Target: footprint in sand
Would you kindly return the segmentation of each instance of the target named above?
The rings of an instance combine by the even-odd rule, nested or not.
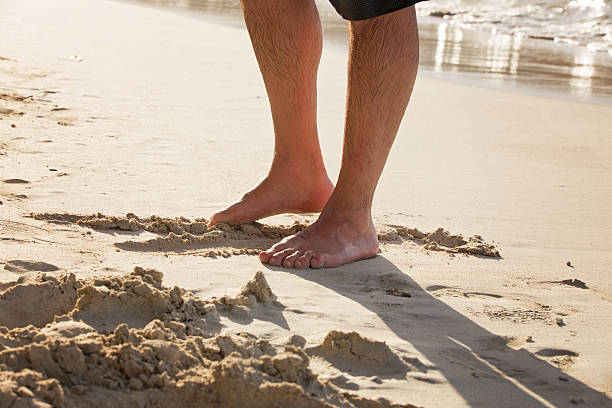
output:
[[[575,358],[579,357],[579,353],[566,349],[548,348],[544,348],[535,352],[536,355],[543,358],[553,364],[562,369],[570,366],[575,362]]]
[[[411,290],[417,289],[405,279],[398,279],[394,274],[384,274],[377,277],[373,283],[369,278],[361,282],[365,284],[359,291],[362,293],[383,292],[385,295],[390,296],[407,298],[411,298],[412,296]]]
[[[579,354],[573,351],[565,349],[548,348],[544,348],[535,352],[535,354],[544,357],[553,357],[566,356],[575,357],[579,356]]]
[[[9,260],[4,264],[4,269],[11,272],[20,274],[29,272],[33,271],[44,272],[51,272],[60,270],[57,266],[44,262],[38,261],[18,260]]]
[[[553,281],[549,283],[554,283],[573,287],[583,289],[589,289],[589,288],[586,283],[578,279],[574,278],[575,279],[567,279],[559,281]]]
[[[10,115],[17,116],[21,116],[25,115],[25,112],[16,111],[12,109],[4,108],[0,108],[0,115],[8,116]]]
[[[442,285],[431,285],[426,288],[426,291],[432,293],[436,297],[449,296],[456,297],[463,296],[469,298],[493,298],[498,299],[504,297],[497,294],[481,292],[466,292],[462,291],[459,287],[446,286]]]
[[[520,336],[510,335],[508,336],[492,335],[478,337],[477,341],[481,350],[492,351],[494,350],[504,352],[508,350],[508,348],[515,350],[519,350],[527,345],[535,342],[532,336]]]
[[[406,291],[395,288],[389,288],[385,290],[385,292],[387,295],[399,297],[412,297],[410,293]]]
[[[30,182],[26,180],[17,178],[12,178],[10,179],[5,179],[4,178],[3,183],[8,184],[29,184]]]
[[[8,201],[18,201],[29,198],[28,197],[28,196],[24,194],[12,194],[12,193],[7,196]]]
[[[551,325],[555,323],[552,319],[550,308],[542,305],[536,305],[532,308],[528,309],[524,309],[519,307],[507,307],[496,305],[485,305],[482,312],[492,320],[501,320],[510,321],[514,323],[521,324],[539,321]]]

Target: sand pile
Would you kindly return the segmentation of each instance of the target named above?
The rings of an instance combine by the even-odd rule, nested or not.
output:
[[[241,307],[247,314],[250,307],[272,305],[276,300],[261,271],[236,295],[202,301],[178,287],[163,287],[161,271],[136,267],[130,275],[77,280],[73,274],[41,275],[29,280],[25,278],[3,285],[0,292],[0,407],[117,407],[207,406],[226,407],[390,407],[390,402],[369,400],[342,392],[329,382],[320,380],[309,368],[309,358],[301,345],[276,346],[247,333],[234,336],[219,334],[219,315]],[[320,348],[329,349],[327,338]],[[330,334],[334,339],[342,335]]]
[[[257,255],[260,251],[269,247],[272,243],[305,229],[309,225],[296,221],[292,226],[272,226],[254,222],[233,226],[226,224],[218,224],[211,228],[207,227],[208,220],[201,218],[190,220],[184,217],[166,218],[153,215],[149,217],[139,217],[131,213],[121,216],[108,216],[100,213],[87,216],[68,214],[44,213],[30,214],[33,218],[55,223],[71,223],[100,230],[147,231],[162,235],[155,238],[140,241],[132,240],[116,243],[115,246],[123,250],[140,251],[174,251],[210,257],[228,257],[232,255]]]
[[[33,213],[32,218],[58,223],[73,223],[101,230],[146,231],[163,234],[170,233],[181,236],[185,234],[198,235],[205,235],[211,241],[224,238],[229,239],[243,240],[263,237],[268,239],[277,240],[295,234],[309,225],[296,221],[292,226],[271,226],[255,222],[233,226],[221,223],[209,229],[207,225],[209,221],[203,218],[197,218],[192,221],[184,217],[166,218],[155,215],[147,217],[139,217],[131,213],[121,216],[109,216],[99,213],[92,215],[82,215],[47,213]]]
[[[401,242],[407,240],[413,241],[422,246],[425,250],[441,251],[453,254],[460,253],[490,257],[500,257],[499,251],[493,243],[488,243],[479,235],[475,235],[466,239],[461,235],[455,235],[450,233],[443,228],[439,228],[432,232],[426,233],[422,232],[415,228],[410,228],[403,226],[393,226],[380,233],[378,237],[380,242]]]
[[[25,282],[27,278],[21,277],[16,282],[4,283],[0,287],[0,325],[9,328],[14,328],[30,324],[37,327],[41,327],[50,322],[57,316],[69,313],[73,308],[77,298],[77,283],[74,274],[54,276],[40,274],[32,281]]]
[[[255,255],[281,239],[294,234],[306,228],[308,224],[298,221],[290,226],[275,226],[254,222],[234,226],[226,224],[218,224],[211,228],[207,227],[208,220],[201,218],[191,220],[184,217],[166,218],[153,215],[149,217],[139,217],[131,213],[121,216],[108,216],[100,213],[92,215],[82,215],[47,213],[32,213],[33,218],[55,223],[70,223],[101,230],[146,231],[164,235],[143,241],[130,240],[116,243],[115,246],[123,250],[140,251],[173,251],[210,257],[240,255]],[[424,233],[415,228],[410,228],[403,226],[392,226],[386,228],[378,234],[379,241],[384,244],[400,244],[407,241],[415,242],[426,250],[447,252],[452,254],[459,253],[492,257],[500,257],[499,251],[494,244],[485,242],[479,234],[466,239],[461,235],[454,235],[441,228],[429,233]]]
[[[311,355],[321,356],[341,371],[357,375],[369,376],[374,375],[382,377],[400,378],[404,379],[411,368],[408,363],[395,353],[385,343],[364,337],[355,332],[330,331],[319,346],[309,348],[307,352]]]

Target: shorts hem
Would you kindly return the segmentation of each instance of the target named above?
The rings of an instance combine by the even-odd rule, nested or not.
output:
[[[419,2],[425,0],[389,0],[385,1],[369,0],[330,0],[333,6],[343,19],[350,21],[360,21],[388,14],[414,5]]]

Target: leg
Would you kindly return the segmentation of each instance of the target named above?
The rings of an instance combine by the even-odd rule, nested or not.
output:
[[[221,222],[235,224],[247,222],[267,216],[287,212],[319,212],[332,194],[333,186],[328,177],[322,159],[318,138],[316,118],[316,80],[322,45],[321,27],[317,10],[313,0],[242,0],[243,11],[247,27],[268,94],[274,127],[275,145],[273,162],[267,177],[237,202],[212,215],[210,226]]]
[[[414,6],[393,13],[350,24],[350,56],[348,70],[347,108],[342,165],[336,188],[317,221],[307,229],[280,242],[259,256],[262,262],[289,267],[332,267],[375,256],[378,248],[377,236],[371,219],[371,207],[374,192],[410,97],[416,76],[418,61],[418,36]]]

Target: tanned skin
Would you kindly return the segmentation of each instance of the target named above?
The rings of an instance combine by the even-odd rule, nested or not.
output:
[[[316,124],[316,80],[322,45],[321,23],[313,0],[243,0],[243,13],[268,94],[274,126],[275,148],[271,168],[266,178],[237,202],[213,215],[209,224],[223,223],[238,224],[281,213],[321,212],[316,222],[301,232],[286,238],[260,254],[260,260],[271,265],[298,268],[334,267],[375,256],[378,250],[378,240],[371,216],[373,195],[412,92],[418,67],[418,33],[414,6],[374,18],[349,23],[350,38],[344,139],[341,169],[335,189],[329,179],[322,159]]]

